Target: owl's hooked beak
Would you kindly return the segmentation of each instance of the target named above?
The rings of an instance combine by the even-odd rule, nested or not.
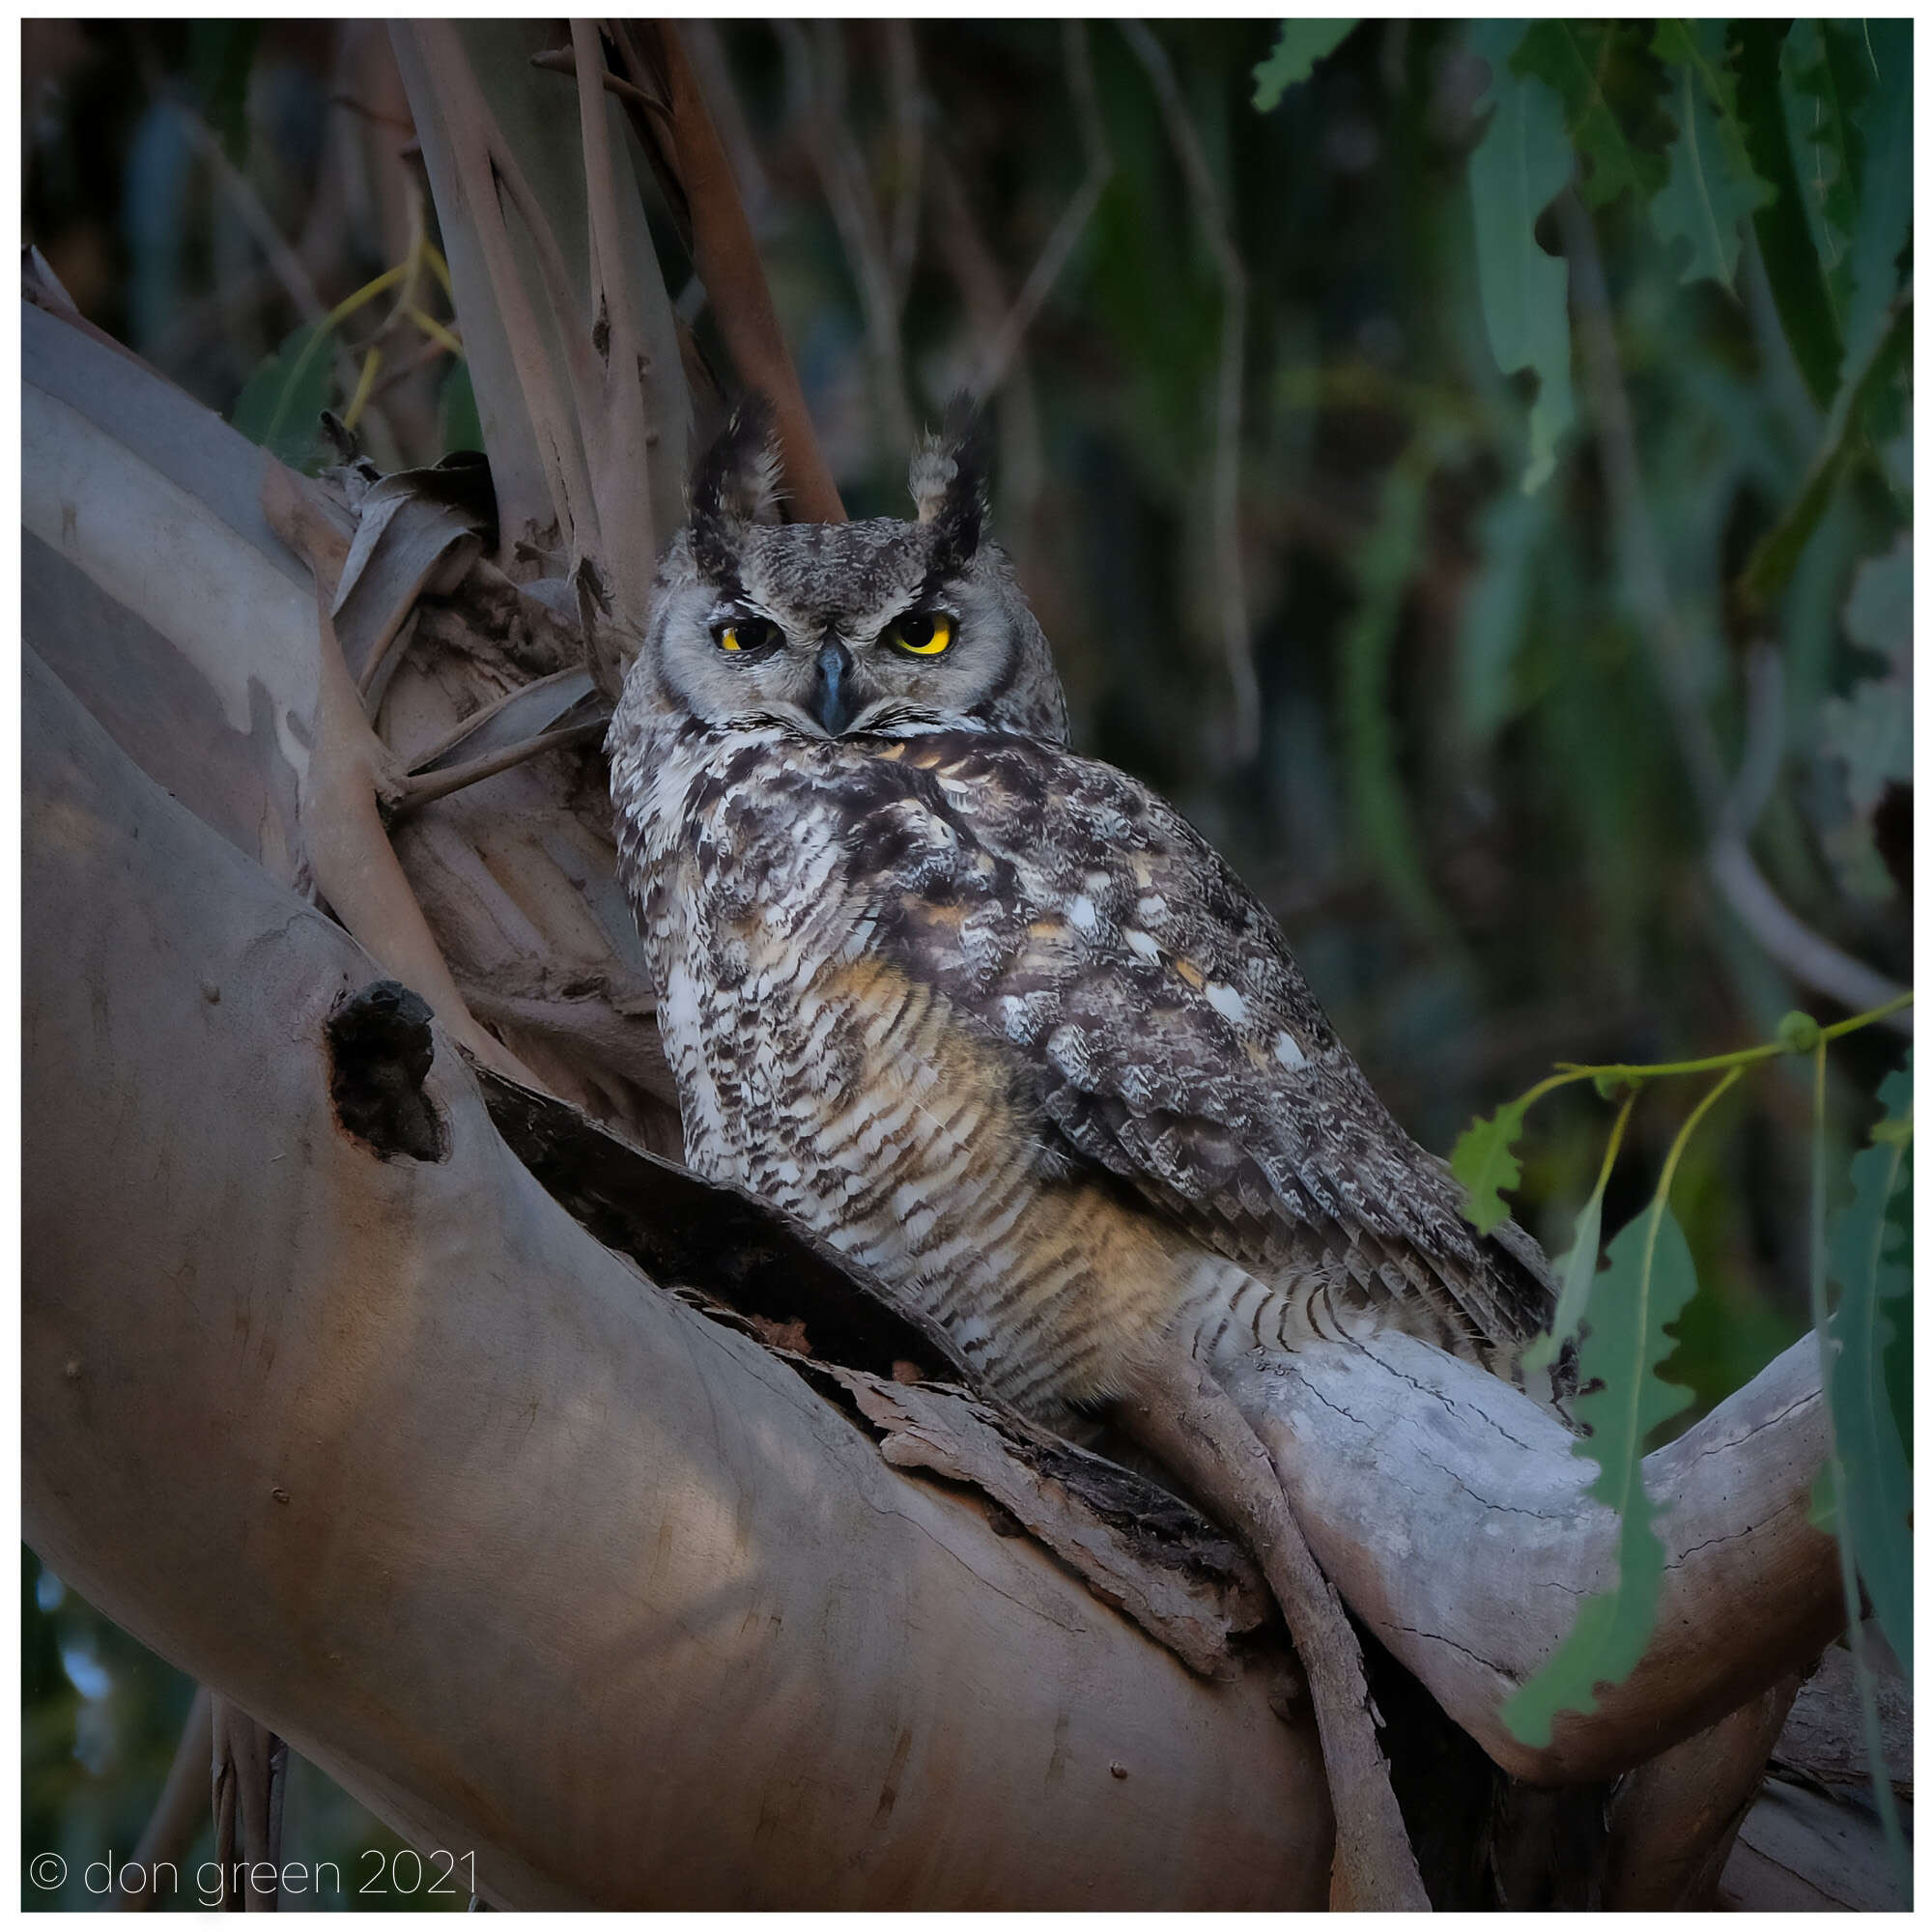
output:
[[[835,639],[827,639],[817,653],[814,682],[809,707],[812,715],[830,736],[838,738],[850,724],[858,711],[851,689],[852,659],[845,646]]]

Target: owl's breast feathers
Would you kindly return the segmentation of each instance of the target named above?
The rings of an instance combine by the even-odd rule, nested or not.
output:
[[[1454,1348],[1506,1357],[1548,1318],[1548,1278],[1518,1243],[1479,1239],[1462,1217],[1457,1183],[1396,1124],[1335,1036],[1269,916],[1193,829],[1160,798],[1117,769],[1024,737],[957,730],[895,740],[756,743],[707,764],[684,792],[685,855],[703,889],[779,924],[781,942],[808,923],[850,959],[872,958],[950,1009],[1010,1071],[1009,1086],[1043,1179],[1114,1177],[1174,1232],[1264,1280],[1307,1276]]]

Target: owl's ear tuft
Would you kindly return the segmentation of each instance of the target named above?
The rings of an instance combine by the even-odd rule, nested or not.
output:
[[[909,481],[920,523],[935,526],[944,558],[954,565],[965,563],[978,550],[989,513],[990,453],[985,419],[969,394],[962,391],[948,406],[941,430],[923,440],[911,459]]]
[[[780,495],[781,455],[771,406],[762,395],[751,394],[743,399],[699,464],[692,484],[690,516],[694,553],[699,568],[712,578],[732,576],[744,529],[773,510]]]

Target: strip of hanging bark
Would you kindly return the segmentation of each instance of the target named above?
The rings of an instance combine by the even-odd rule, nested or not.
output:
[[[1059,1439],[964,1390],[893,1380],[859,1370],[798,1359],[801,1373],[836,1381],[880,1436],[882,1456],[895,1468],[923,1471],[978,1491],[1007,1519],[1006,1531],[1032,1535],[1082,1578],[1098,1599],[1122,1610],[1200,1676],[1231,1680],[1241,1671],[1230,1639],[1258,1630],[1272,1615],[1267,1591],[1242,1551],[1195,1512],[1139,1475]],[[1293,1682],[1283,1692],[1296,1702],[1306,1695],[1306,1684]]]
[[[318,644],[317,737],[299,785],[299,819],[317,888],[343,923],[389,973],[424,997],[455,1038],[492,1067],[540,1085],[520,1061],[476,1021],[460,992],[386,835],[380,812],[400,794],[396,760],[371,729],[335,639],[328,610],[346,544],[323,509],[294,474],[271,460],[263,471],[262,508],[269,522],[294,554],[307,560],[315,574]]]
[[[847,515],[820,447],[777,314],[736,182],[674,21],[618,23],[612,30],[620,56],[631,65],[633,80],[654,77],[669,102],[675,134],[674,161],[691,214],[693,257],[722,336],[743,387],[763,394],[771,404],[782,449],[789,513],[797,522],[842,523]]]
[[[556,515],[572,556],[601,550],[601,532],[589,469],[566,395],[586,407],[596,386],[589,364],[590,345],[575,323],[576,305],[554,236],[507,147],[469,64],[467,51],[448,21],[425,20],[409,27],[420,48],[424,82],[437,96],[467,216],[488,273]],[[566,365],[559,373],[516,264],[499,196],[499,184],[525,221],[558,325],[556,333]]]
[[[620,176],[611,138],[611,115],[602,82],[605,72],[602,38],[593,22],[574,17],[569,26],[576,62],[585,187],[592,315],[591,345],[602,377],[582,427],[603,527],[622,532],[622,549],[575,557],[573,574],[581,576],[594,566],[610,587],[609,598],[631,625],[640,627],[649,610],[651,582],[661,543],[682,518],[674,513],[664,529],[652,496],[648,455],[654,430],[647,419],[645,386],[651,361],[634,291],[627,282],[618,196],[626,191],[635,204],[638,186],[627,163]],[[587,629],[585,642],[590,667],[613,701],[621,686],[594,629]]]
[[[215,1861],[219,1874],[221,1911],[275,1911],[278,1903],[282,1822],[289,1751],[287,1744],[231,1701],[216,1694],[211,1700],[212,1774]]]
[[[412,753],[408,767],[412,778],[450,766],[459,751],[466,753],[463,763],[487,756],[557,727],[565,722],[589,723],[589,718],[570,719],[570,713],[600,703],[588,670],[569,669],[521,685],[468,715],[442,738]]]
[[[331,615],[344,657],[370,717],[375,717],[407,643],[410,623],[421,595],[445,595],[454,590],[479,554],[483,540],[465,514],[430,497],[416,487],[421,471],[404,471],[382,477],[359,495],[356,530],[331,598]]]
[[[1307,1675],[1336,1819],[1336,1846],[1329,1902],[1339,1910],[1425,1910],[1431,1909],[1380,1748],[1357,1643],[1334,1588],[1317,1564],[1263,1446],[1221,1388],[1192,1361],[1171,1354],[1148,1373],[1122,1407],[1129,1430],[1239,1534],[1264,1569]]]

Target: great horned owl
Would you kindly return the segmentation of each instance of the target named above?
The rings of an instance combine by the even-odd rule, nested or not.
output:
[[[689,521],[663,557],[651,619],[610,733],[621,872],[644,936],[693,1168],[753,1192],[803,1219],[942,1322],[994,1390],[1037,1414],[1121,1391],[1168,1336],[1202,1358],[1389,1322],[1480,1360],[1511,1355],[1546,1315],[1547,1284],[1533,1255],[1477,1237],[1461,1216],[1455,1181],[1398,1126],[1333,1033],[1268,914],[1170,805],[1125,773],[1067,750],[1065,701],[1046,640],[987,530],[978,438],[955,422],[913,458],[917,520],[782,526],[763,523],[778,469],[764,412],[743,410],[699,468]]]

